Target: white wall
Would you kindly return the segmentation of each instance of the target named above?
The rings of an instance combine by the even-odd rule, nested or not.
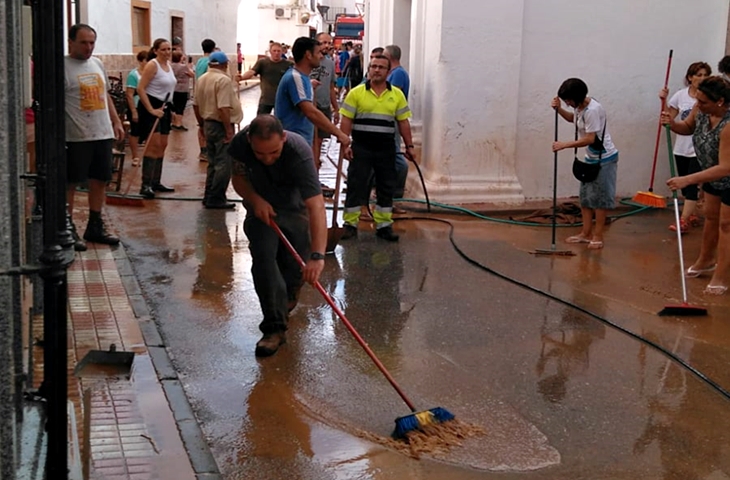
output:
[[[549,198],[552,193],[552,153],[550,147],[553,138],[554,118],[549,103],[564,79],[574,76],[584,78],[594,96],[608,109],[608,127],[620,152],[618,194],[628,196],[648,187],[660,105],[656,95],[663,82],[669,48],[675,48],[670,88],[674,91],[680,88],[688,64],[702,59],[715,67],[724,52],[728,27],[728,0],[611,0],[492,0],[483,3],[470,0],[411,0],[411,98],[416,136],[422,143],[421,161],[432,198],[453,203],[518,202],[526,198]],[[370,0],[367,5],[366,31],[368,46],[390,43],[407,14],[399,12],[404,0]],[[572,152],[560,153],[559,196],[576,195],[578,186],[570,173]],[[664,138],[655,189],[663,193],[661,186],[669,174]],[[572,125],[562,122],[560,139],[572,139]]]
[[[322,5],[326,5],[335,8],[346,8],[347,14],[353,14],[357,13],[356,4],[355,0],[319,0],[318,3]]]
[[[151,0],[151,41],[160,37],[170,39],[171,29],[171,16],[173,12],[182,12],[184,19],[184,36],[186,53],[196,55],[202,54],[200,43],[204,38],[212,38],[225,53],[232,54],[236,53],[236,38],[239,0]],[[131,15],[131,2],[127,0],[93,0],[88,2],[88,23],[98,30],[98,36],[95,54],[132,54]]]
[[[431,5],[435,1],[427,0],[429,24],[440,32],[440,38],[427,33],[424,46],[413,43],[413,51],[423,50],[426,64],[424,79],[427,83],[423,93],[423,162],[429,182],[429,192],[434,198],[451,203],[469,203],[490,196],[492,201],[519,202],[523,200],[515,173],[518,85],[520,66],[523,8],[523,0],[493,0],[489,2],[473,2],[469,0],[448,0],[448,9],[445,2],[439,19]]]
[[[587,82],[591,94],[606,107],[608,118],[608,128],[620,152],[618,190],[620,195],[629,196],[648,187],[657,129],[660,103],[656,94],[663,84],[669,49],[675,49],[669,90],[675,91],[680,88],[688,64],[697,61],[707,61],[714,69],[724,53],[728,22],[728,0],[695,0],[691,2],[680,0],[613,0],[609,2],[594,0],[554,0],[547,2],[526,0],[525,5],[523,44],[519,80],[519,103],[517,149],[517,172],[526,197],[551,197],[553,156],[549,146],[553,138],[554,114],[548,105],[564,79],[575,76]],[[575,195],[578,186],[570,172],[573,152],[560,152],[558,195]],[[662,185],[669,176],[666,139],[662,137],[655,184],[656,193],[669,193]],[[560,139],[573,139],[573,126],[560,120]],[[489,72],[483,80],[490,82],[496,72]]]
[[[300,23],[299,18],[302,11],[297,8],[292,8],[292,14],[290,19],[276,19],[274,7],[258,7],[258,21],[259,29],[257,49],[257,53],[262,54],[268,50],[268,46],[269,40],[271,40],[292,45],[297,38],[303,36],[309,36],[309,26]]]

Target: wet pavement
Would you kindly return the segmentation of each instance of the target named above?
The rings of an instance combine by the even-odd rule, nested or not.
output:
[[[446,407],[462,420],[484,427],[487,432],[440,458],[413,459],[387,447],[373,436],[388,437],[395,418],[410,412],[314,289],[305,286],[299,306],[291,315],[287,344],[273,358],[258,360],[253,356],[261,316],[251,277],[247,240],[241,228],[245,210],[225,211],[205,210],[200,203],[206,163],[199,163],[191,110],[186,117],[190,132],[172,132],[162,180],[178,189],[172,196],[186,199],[145,201],[145,208],[109,207],[106,212],[122,239],[164,342],[225,479],[459,479],[730,479],[730,401],[667,356],[594,318],[466,263],[451,246],[447,225],[423,220],[401,220],[395,225],[402,238],[396,245],[376,240],[372,224],[363,223],[358,239],[343,242],[327,260],[321,282],[419,408]],[[493,270],[579,306],[652,341],[685,360],[725,389],[730,390],[730,297],[707,297],[701,293],[708,279],[689,279],[690,302],[708,307],[708,318],[657,317],[656,312],[681,298],[676,238],[666,229],[673,216],[669,209],[642,213],[616,221],[608,229],[604,251],[588,251],[582,246],[570,246],[576,257],[534,257],[529,250],[549,247],[550,228],[506,225],[439,213],[454,223],[454,240],[465,254]],[[258,88],[243,93],[245,122],[254,117]],[[685,235],[687,259],[692,260],[699,249],[700,231]],[[334,170],[325,163],[322,179],[334,186]],[[577,232],[577,228],[560,228],[559,240]]]

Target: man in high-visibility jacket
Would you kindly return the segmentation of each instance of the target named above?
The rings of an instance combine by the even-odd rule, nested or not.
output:
[[[377,196],[376,207],[373,213],[377,236],[389,241],[398,241],[399,237],[393,230],[392,225],[393,195],[397,181],[395,162],[395,139],[396,123],[406,146],[405,155],[412,160],[414,152],[410,126],[408,119],[411,115],[406,98],[401,90],[385,81],[390,68],[390,63],[386,56],[379,55],[373,58],[368,69],[368,81],[352,89],[348,94],[340,110],[341,118],[341,130],[347,135],[352,134],[353,143],[345,152],[345,157],[350,161],[348,171],[348,187],[343,217],[345,225],[343,240],[357,236],[357,228],[362,205],[366,205],[369,197],[368,187],[371,173],[375,175],[376,192]]]

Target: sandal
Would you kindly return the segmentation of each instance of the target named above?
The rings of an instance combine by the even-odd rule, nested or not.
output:
[[[594,249],[599,250],[597,249],[602,249],[604,245],[603,241],[597,241],[591,240],[588,245],[587,248],[590,249]]]
[[[576,235],[566,238],[565,241],[566,243],[570,243],[574,244],[581,243],[591,243],[591,241],[587,238],[581,235]]]
[[[140,159],[138,158],[133,158],[131,164],[134,167],[136,167],[140,165]]]
[[[680,233],[687,233],[690,229],[691,226],[689,222],[684,219],[680,219]],[[676,232],[677,230],[676,225],[677,224],[673,223],[669,226],[669,230]]]
[[[708,284],[704,290],[703,294],[712,295],[723,295],[727,292],[728,288],[727,286],[719,285],[710,285]]]
[[[696,278],[704,274],[713,272],[716,268],[716,265],[712,265],[711,267],[705,268],[700,269],[693,266],[689,267],[686,272],[685,275],[686,278]]]

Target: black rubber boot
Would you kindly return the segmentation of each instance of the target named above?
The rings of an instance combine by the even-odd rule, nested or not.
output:
[[[101,216],[100,212],[90,211],[89,221],[83,238],[89,242],[111,245],[115,245],[119,244],[120,240],[119,238],[107,232]]]
[[[140,195],[147,199],[151,199],[155,198],[154,190],[153,192],[152,187],[152,182],[154,173],[155,163],[155,159],[146,156],[143,158],[142,173],[142,185],[140,191]]]
[[[377,237],[384,239],[388,241],[395,242],[399,240],[399,235],[395,234],[391,226],[388,226],[377,229],[376,233]]]
[[[153,159],[154,163],[154,173],[152,179],[152,190],[155,192],[159,192],[166,193],[173,192],[176,190],[174,188],[165,186],[161,184],[161,178],[163,162],[162,158]]]

